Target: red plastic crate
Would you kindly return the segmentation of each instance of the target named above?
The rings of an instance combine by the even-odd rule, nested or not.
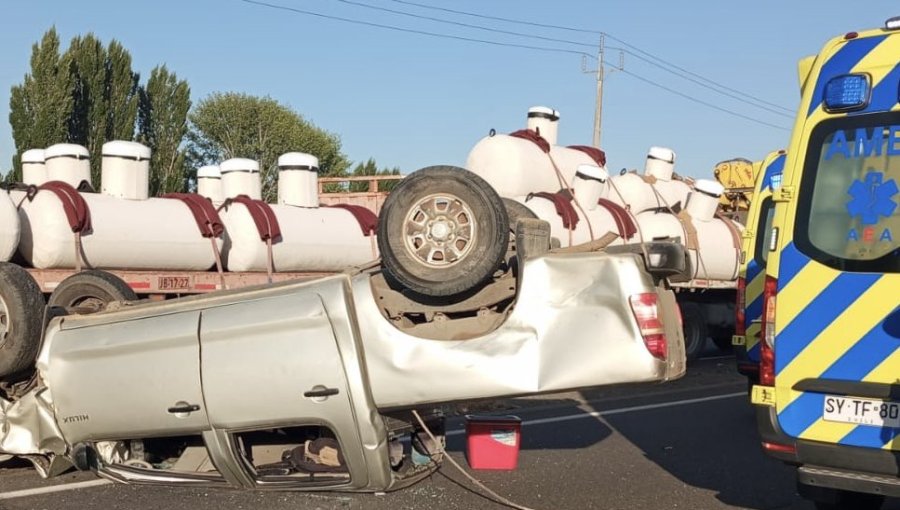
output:
[[[514,416],[480,416],[466,415],[466,424],[467,447],[466,454],[470,468],[478,470],[516,470],[521,440],[521,418]]]

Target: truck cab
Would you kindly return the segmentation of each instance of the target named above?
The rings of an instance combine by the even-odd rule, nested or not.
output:
[[[747,214],[746,227],[742,235],[741,265],[737,282],[735,328],[735,334],[732,340],[738,371],[752,383],[758,382],[759,364],[759,339],[762,315],[762,303],[766,264],[768,259],[768,245],[774,211],[773,193],[780,188],[786,153],[783,149],[769,153],[759,164],[763,170],[756,174],[752,197]]]
[[[880,29],[847,33],[828,42],[816,57],[804,59],[799,66],[802,98],[786,156],[782,187],[772,195],[775,206],[763,294],[759,381],[751,392],[764,451],[798,466],[799,491],[822,508],[880,508],[885,497],[900,497],[900,238],[900,58],[900,18],[892,18]]]

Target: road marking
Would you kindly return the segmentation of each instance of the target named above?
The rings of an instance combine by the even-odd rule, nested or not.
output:
[[[707,402],[727,399],[740,396],[747,397],[747,392],[736,392],[727,394],[698,398],[652,404],[599,411],[589,412],[570,415],[530,420],[523,420],[522,426],[547,424],[587,418],[594,418],[647,410],[649,410]],[[464,429],[446,431],[446,436],[454,436],[466,433]]]
[[[562,416],[523,421],[523,426],[562,422],[588,418],[593,418],[642,411],[721,400],[742,396],[747,397],[746,391],[699,398],[620,408]],[[56,485],[51,486],[0,493],[0,500],[6,500],[59,492],[82,489],[111,484],[113,482],[102,479],[96,479],[87,481]],[[453,436],[465,434],[465,429],[446,431],[446,436]]]
[[[0,493],[0,500],[6,500],[51,493],[81,489],[110,484],[113,482],[101,479],[87,481],[71,483],[21,490],[3,493]]]

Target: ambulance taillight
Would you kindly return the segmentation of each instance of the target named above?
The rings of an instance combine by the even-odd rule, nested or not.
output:
[[[777,281],[773,277],[766,276],[764,287],[763,298],[762,332],[760,346],[760,367],[759,380],[761,385],[774,386],[775,380],[775,354],[774,350],[775,332],[776,303]]]
[[[746,279],[742,277],[737,279],[737,285],[735,315],[735,335],[746,335],[745,319],[746,320],[745,314],[746,300],[745,292],[746,290]]]

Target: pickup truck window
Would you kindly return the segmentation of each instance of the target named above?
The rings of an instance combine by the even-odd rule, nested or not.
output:
[[[900,114],[895,113],[844,117],[823,122],[812,131],[800,190],[795,235],[795,242],[800,250],[821,263],[843,271],[866,272],[900,272],[900,176]]]

